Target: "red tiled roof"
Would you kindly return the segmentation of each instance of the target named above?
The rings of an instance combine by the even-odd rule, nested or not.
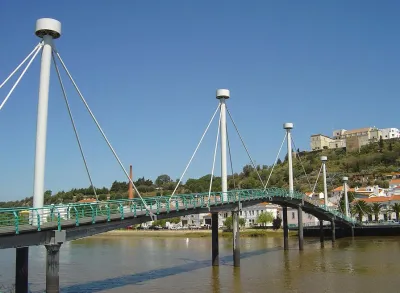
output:
[[[380,203],[392,201],[400,201],[400,195],[393,195],[389,197],[383,196],[378,197],[362,198],[357,199],[354,201],[362,200],[366,202],[367,203]]]
[[[400,184],[400,179],[393,179],[391,180],[390,180],[389,184]]]
[[[336,188],[332,190],[333,192],[338,191],[342,191],[343,190],[343,186],[338,186],[340,187],[336,187]]]

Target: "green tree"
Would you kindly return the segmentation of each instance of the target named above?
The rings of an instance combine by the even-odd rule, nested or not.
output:
[[[155,184],[160,187],[167,183],[172,182],[172,181],[169,175],[165,174],[161,174],[163,175],[159,175],[155,181]]]
[[[382,136],[380,136],[379,145],[380,149],[382,150],[384,146],[384,142]]]
[[[258,221],[256,222],[263,225],[261,226],[264,226],[269,223],[272,223],[274,219],[273,214],[270,212],[266,212],[259,214],[256,221]]]
[[[400,208],[400,204],[398,203],[394,203],[396,204],[391,205],[391,211],[395,213],[396,217],[396,221],[399,221]]]
[[[166,223],[166,220],[164,219],[159,219],[161,220],[157,220],[153,222],[153,226],[158,226],[165,227]]]
[[[180,217],[176,217],[168,219],[169,222],[175,224],[177,224],[181,222],[181,221]]]
[[[240,227],[244,227],[246,224],[246,220],[243,218],[239,218],[239,225]]]
[[[276,230],[280,228],[281,227],[282,219],[279,217],[278,217],[274,219],[273,222],[273,229]]]
[[[364,215],[368,215],[371,214],[371,210],[370,207],[365,201],[361,200],[356,200],[353,204],[351,211],[353,215],[358,215],[358,219],[361,223],[362,222],[362,218]]]
[[[105,194],[100,194],[98,197],[99,200],[102,201],[106,200],[107,199],[107,195]]]
[[[383,205],[379,203],[373,203],[370,208],[371,213],[374,214],[375,220],[376,221],[378,221],[379,213],[382,211]]]
[[[228,216],[225,220],[224,224],[227,229],[230,230],[232,229],[233,221],[232,216]]]

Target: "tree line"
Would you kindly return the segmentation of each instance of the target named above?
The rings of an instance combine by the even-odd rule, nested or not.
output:
[[[327,165],[327,175],[328,191],[342,184],[342,176],[350,177],[349,183],[350,187],[373,185],[388,188],[388,181],[384,174],[392,172],[400,172],[400,140],[392,139],[370,144],[362,147],[359,152],[350,153],[343,149],[327,149],[309,152],[297,150],[292,153],[293,161],[294,189],[303,192],[323,192],[323,181],[320,174],[318,182],[316,182],[321,166],[320,156],[325,154],[328,158]],[[268,165],[257,165],[247,164],[238,172],[228,175],[228,189],[243,189],[262,188],[268,183],[267,187],[277,187],[288,188],[288,153],[283,160],[279,159],[276,164]],[[155,181],[142,177],[133,182],[142,196],[153,196],[170,195],[176,186],[178,181],[172,179],[168,174],[160,174]],[[94,198],[94,189],[90,186],[86,188],[73,188],[68,191],[61,191],[54,193],[48,189],[44,195],[44,204],[52,204],[76,202],[86,198]],[[114,181],[109,188],[105,187],[95,189],[99,200],[128,198],[128,181]],[[176,192],[178,194],[208,192],[212,174],[208,174],[198,178],[190,178],[180,185]],[[18,201],[0,202],[0,207],[27,206],[32,206],[32,197],[27,197]],[[214,176],[211,191],[221,191],[221,177]],[[353,175],[366,175],[367,179],[358,179],[361,177]]]

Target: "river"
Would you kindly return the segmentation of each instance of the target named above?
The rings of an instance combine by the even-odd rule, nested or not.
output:
[[[296,237],[290,237],[290,249],[286,254],[282,248],[282,237],[241,238],[241,268],[234,268],[232,264],[232,245],[230,239],[220,237],[220,267],[210,267],[211,250],[210,245],[211,238],[163,238],[128,236],[110,236],[89,238],[67,243],[62,246],[60,258],[60,280],[63,293],[74,292],[89,293],[100,292],[193,292],[200,293],[219,292],[236,293],[281,292],[400,292],[400,237],[340,239],[333,245],[327,240],[323,249],[317,239],[306,239],[303,253],[297,250]],[[34,292],[42,292],[45,284],[45,247],[31,247],[30,252],[29,275],[30,289]],[[15,250],[0,250],[0,283],[7,287],[13,283],[15,264]]]

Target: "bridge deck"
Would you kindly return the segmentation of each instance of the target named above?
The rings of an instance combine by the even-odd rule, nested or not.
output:
[[[340,225],[353,225],[357,224],[352,218],[348,218],[336,210],[319,205],[301,193],[296,192],[291,195],[286,189],[270,188],[265,190],[233,190],[224,194],[220,192],[196,194],[182,194],[174,196],[165,196],[145,198],[143,203],[140,199],[100,201],[93,203],[76,203],[65,205],[54,205],[37,208],[18,207],[9,209],[0,209],[0,239],[4,240],[8,237],[9,242],[0,244],[0,248],[22,245],[17,236],[38,234],[64,230],[67,232],[67,240],[72,240],[144,222],[151,220],[151,214],[159,218],[168,218],[192,214],[212,212],[217,212],[223,210],[231,210],[240,204],[244,207],[254,205],[261,202],[268,202],[283,206],[296,207],[304,201],[303,210],[323,220],[333,220]],[[49,235],[39,237],[35,236],[31,243],[38,245],[42,244],[49,239]]]

